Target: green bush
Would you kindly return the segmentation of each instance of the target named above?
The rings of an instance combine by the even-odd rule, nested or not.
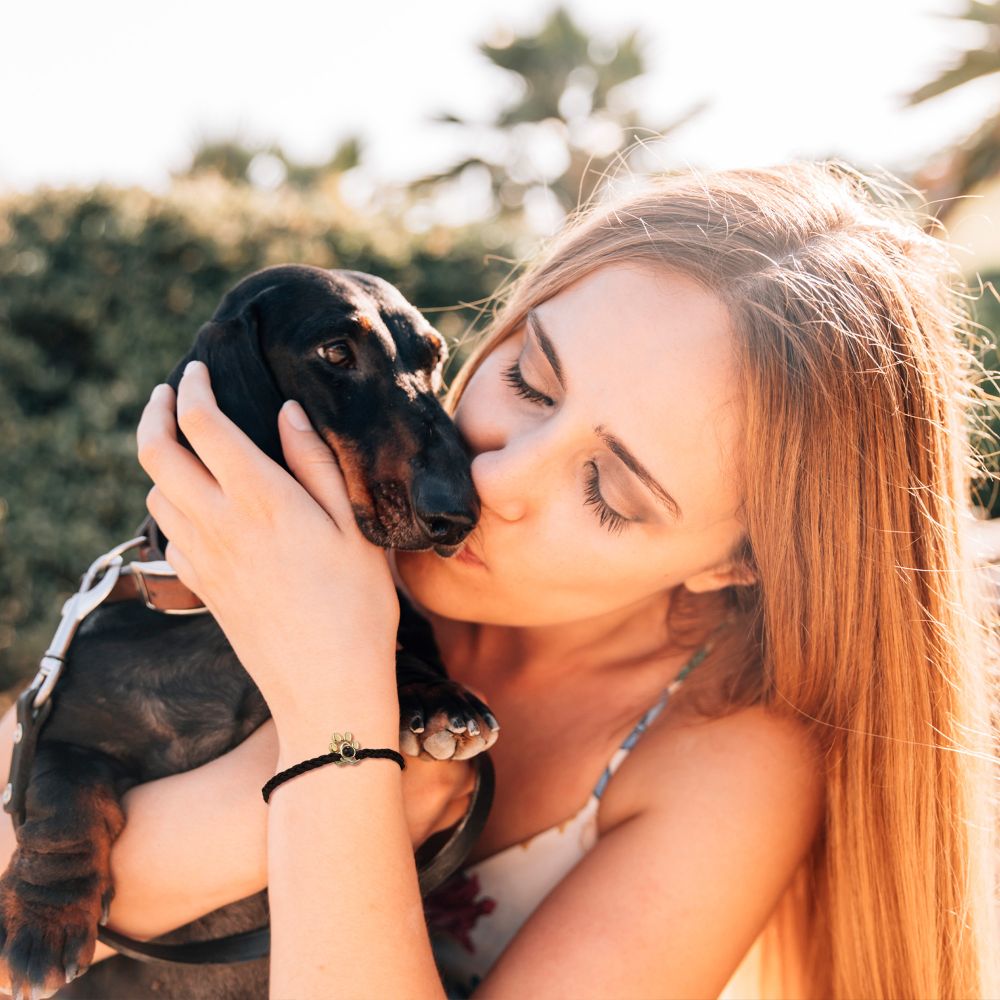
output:
[[[165,196],[137,189],[45,190],[0,200],[0,686],[7,687],[32,675],[57,622],[59,607],[93,557],[129,536],[143,515],[148,481],[134,458],[134,430],[148,394],[187,350],[198,327],[212,314],[223,292],[243,275],[269,264],[296,262],[374,272],[396,284],[417,307],[433,310],[487,297],[502,280],[509,266],[486,254],[473,232],[433,230],[416,238],[385,219],[357,218],[328,192],[284,190],[268,194],[208,177],[176,183]],[[441,332],[453,339],[473,322],[475,310],[427,314]]]
[[[1000,334],[1000,302],[997,297],[1000,292],[1000,272],[980,275],[985,285],[990,285],[973,301],[972,318],[984,328],[976,331],[979,343],[974,349],[977,360],[983,366],[984,374],[980,384],[988,395],[988,404],[981,407],[977,413],[979,424],[973,431],[972,440],[987,474],[973,481],[972,502],[988,511],[990,517],[1000,517],[1000,489],[998,489],[1000,468],[1000,412],[1000,356],[997,345]]]

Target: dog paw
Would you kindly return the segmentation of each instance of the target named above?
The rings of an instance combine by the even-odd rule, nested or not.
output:
[[[438,760],[470,758],[491,747],[497,740],[500,726],[486,704],[461,685],[447,678],[404,685],[398,690],[401,715],[400,734],[400,749],[408,756]]]
[[[69,983],[89,967],[94,953],[98,923],[105,917],[112,893],[109,887],[82,895],[68,892],[60,885],[48,886],[32,885],[11,875],[9,870],[0,880],[0,988],[17,1000],[36,1000],[53,996],[57,990]]]

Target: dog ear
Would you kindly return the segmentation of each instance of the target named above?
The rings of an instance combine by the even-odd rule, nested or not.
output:
[[[253,301],[249,301],[237,312],[222,320],[216,318],[203,325],[197,334],[192,348],[166,380],[176,390],[186,364],[191,360],[203,361],[209,369],[213,391],[220,409],[273,460],[285,468],[277,426],[278,414],[284,400],[261,350],[258,312]],[[189,447],[179,432],[182,443]]]

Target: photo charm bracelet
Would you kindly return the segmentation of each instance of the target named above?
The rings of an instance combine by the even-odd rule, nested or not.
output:
[[[401,754],[391,749],[360,749],[358,742],[352,738],[351,732],[346,732],[342,735],[335,732],[330,743],[330,753],[306,760],[274,775],[262,788],[263,800],[267,803],[272,792],[278,785],[307,771],[331,763],[341,766],[359,764],[361,760],[368,758],[384,758],[396,761],[401,769],[405,770],[405,763]]]

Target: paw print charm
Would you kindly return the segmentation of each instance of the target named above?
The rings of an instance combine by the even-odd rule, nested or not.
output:
[[[359,764],[360,760],[356,759],[356,754],[360,747],[358,742],[352,739],[352,732],[346,732],[342,735],[335,732],[330,743],[330,751],[340,753],[342,760],[333,762],[339,766],[347,764]]]

